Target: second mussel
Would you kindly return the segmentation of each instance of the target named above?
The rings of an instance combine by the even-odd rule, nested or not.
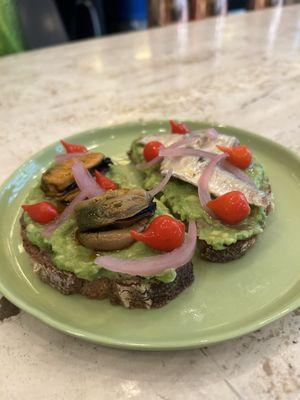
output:
[[[156,204],[152,200],[148,193],[142,189],[118,189],[116,190],[110,190],[103,194],[94,198],[80,202],[75,209],[75,214],[78,228],[77,237],[81,244],[89,248],[100,251],[120,250],[131,245],[134,241],[130,234],[130,230],[134,229],[141,232],[145,229],[156,208]]]
[[[59,201],[65,203],[69,203],[78,194],[79,190],[73,176],[72,167],[75,159],[70,159],[56,164],[43,173],[41,181],[41,187],[42,189],[48,197],[54,198]],[[102,172],[107,170],[109,166],[112,162],[110,158],[106,157],[100,152],[89,152],[91,153],[86,153],[76,159],[81,161],[86,169],[91,173],[97,170]]]

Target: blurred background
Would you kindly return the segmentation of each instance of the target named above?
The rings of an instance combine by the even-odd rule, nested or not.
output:
[[[128,31],[146,29],[157,26],[162,26],[172,23],[193,20],[200,20],[215,15],[237,12],[245,12],[275,6],[280,7],[287,4],[299,3],[300,0],[0,0],[0,56],[12,53],[49,46],[56,44]]]

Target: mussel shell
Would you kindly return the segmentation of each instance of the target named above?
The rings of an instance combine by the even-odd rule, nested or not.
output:
[[[77,231],[77,238],[82,245],[88,248],[98,251],[109,251],[120,250],[128,247],[133,244],[135,240],[130,234],[130,230],[133,229],[139,232],[143,231],[146,227],[148,223],[149,219],[148,218],[144,218],[138,222],[130,227],[121,229],[115,229],[106,231],[90,232],[81,232]]]
[[[146,209],[148,209],[152,201],[150,197],[146,191],[142,189],[118,189],[116,190],[110,190],[103,194],[94,198],[80,202],[75,209],[75,214],[78,227],[81,232],[100,230],[122,220],[126,220],[142,213],[139,219],[143,218],[144,214],[142,212]]]
[[[152,202],[151,202],[148,207],[129,218],[117,220],[112,224],[109,226],[112,228],[124,228],[132,225],[143,218],[147,218],[152,216],[154,213],[156,209],[156,203]]]
[[[103,173],[106,173],[109,169],[110,165],[114,164],[113,163],[112,159],[108,157],[106,157],[101,161],[102,162],[93,169],[96,170],[97,170]],[[90,172],[92,172],[91,169]]]

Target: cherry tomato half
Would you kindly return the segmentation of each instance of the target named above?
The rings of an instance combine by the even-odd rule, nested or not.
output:
[[[157,141],[152,141],[148,143],[147,143],[143,151],[144,158],[148,161],[150,161],[159,155],[159,151],[163,146],[163,144],[161,142]]]
[[[57,208],[52,204],[48,202],[44,201],[45,202],[41,202],[34,204],[26,205],[22,205],[22,209],[23,208],[25,212],[27,212],[32,220],[41,224],[46,224],[52,221],[56,218],[57,218],[58,214]]]
[[[185,232],[185,226],[183,223],[168,215],[160,215],[153,219],[150,223],[148,227],[145,231],[140,233],[133,230],[130,231],[131,236],[138,241],[140,241],[155,249],[167,252],[171,251],[181,246],[184,240]]]
[[[245,169],[251,164],[252,160],[252,153],[248,147],[244,145],[240,145],[233,147],[217,146],[218,149],[228,154],[229,155],[227,159],[230,162],[234,165],[242,169]]]
[[[189,132],[189,129],[186,124],[182,123],[178,123],[172,120],[169,121],[171,128],[171,130],[173,134],[185,134]]]
[[[113,181],[104,175],[99,172],[100,171],[96,171],[95,170],[94,175],[96,179],[96,182],[100,185],[102,189],[107,190],[114,190],[118,188],[118,185]]]
[[[219,219],[229,224],[237,224],[243,220],[249,215],[251,210],[249,205],[243,193],[239,191],[231,191],[215,199],[208,202],[207,205],[215,214]]]
[[[64,147],[67,153],[88,152],[86,151],[88,151],[86,147],[84,145],[76,144],[72,144],[67,142],[63,140],[60,140],[61,143]]]

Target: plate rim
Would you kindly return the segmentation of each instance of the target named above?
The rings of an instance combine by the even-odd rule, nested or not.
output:
[[[91,342],[114,348],[134,350],[156,351],[169,350],[185,350],[198,348],[215,344],[239,337],[259,329],[290,313],[300,306],[300,292],[298,298],[288,304],[277,308],[278,312],[271,312],[271,316],[253,326],[253,322],[248,323],[239,328],[235,328],[226,333],[212,335],[210,339],[200,339],[202,338],[179,340],[174,340],[167,343],[163,341],[156,342],[155,344],[145,343],[137,343],[126,340],[121,340],[93,333],[71,326],[52,317],[10,292],[3,283],[0,276],[0,293],[10,301],[21,309],[50,326],[62,332],[81,339]],[[275,147],[281,152],[285,152],[288,157],[293,158],[296,162],[300,164],[300,156],[294,151],[289,149],[273,140],[254,132],[230,125],[194,120],[187,120],[186,123],[194,123],[209,127],[222,128],[244,133],[251,136],[267,145],[270,144]],[[92,133],[93,131],[126,127],[141,125],[166,123],[166,120],[150,120],[146,121],[132,121],[124,123],[95,128],[73,134],[66,137],[72,140],[83,134]],[[29,157],[18,166],[2,183],[0,187],[0,196],[1,198],[7,185],[13,178],[31,159],[41,155],[46,151],[52,149],[59,141],[54,141]]]

